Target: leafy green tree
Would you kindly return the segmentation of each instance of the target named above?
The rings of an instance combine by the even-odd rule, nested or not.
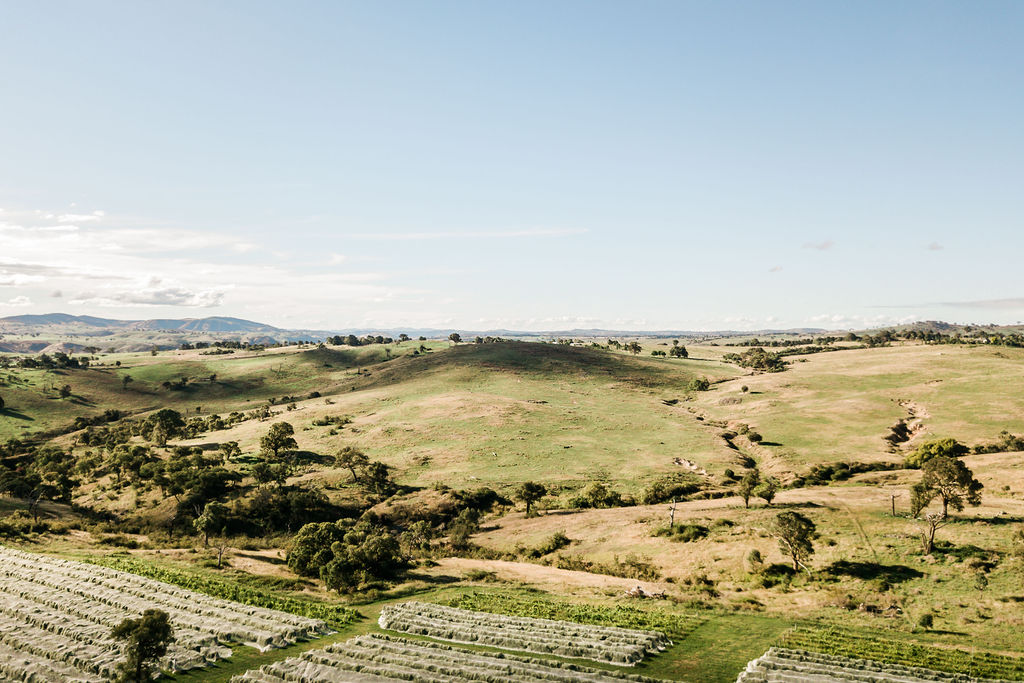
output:
[[[591,508],[601,508],[614,506],[621,503],[621,496],[616,492],[610,489],[601,482],[593,482],[583,492],[583,497]]]
[[[221,464],[226,464],[233,459],[241,456],[242,452],[237,441],[228,441],[220,444],[218,449],[221,459]]]
[[[814,551],[812,540],[816,533],[816,525],[808,518],[800,513],[792,511],[786,511],[778,514],[770,527],[770,532],[779,542],[780,550],[791,558],[794,570],[799,570],[800,566],[807,569],[806,562]]]
[[[228,514],[228,508],[223,504],[216,502],[209,502],[204,507],[202,514],[197,517],[193,522],[195,530],[204,535],[204,546],[209,546],[209,538],[211,533],[221,531],[226,523]]]
[[[749,501],[761,483],[759,470],[754,469],[747,472],[742,478],[739,484],[737,491],[743,500],[746,508],[749,508]]]
[[[754,495],[759,497],[766,501],[767,505],[771,505],[777,493],[781,487],[779,480],[773,477],[769,477],[759,484],[754,491]]]
[[[394,492],[396,487],[390,475],[390,467],[382,462],[375,461],[369,463],[361,469],[362,475],[360,479],[363,487],[369,492],[377,495],[384,496],[390,495]]]
[[[251,470],[252,475],[258,486],[263,486],[274,482],[278,488],[282,487],[285,483],[289,474],[288,468],[286,464],[282,463],[273,464],[265,462],[258,462],[253,465]]]
[[[921,512],[928,506],[935,496],[935,492],[927,487],[921,482],[917,482],[911,486],[910,493],[911,516],[917,518]]]
[[[263,453],[270,455],[272,460],[278,461],[282,452],[297,449],[298,445],[294,437],[294,428],[289,422],[278,422],[271,425],[268,433],[261,438],[260,445]]]
[[[166,653],[169,646],[175,639],[168,614],[158,609],[147,609],[139,619],[126,618],[112,630],[112,637],[116,640],[125,642],[126,660],[119,665],[119,683],[149,683],[159,661]]]
[[[948,508],[951,507],[958,511],[963,511],[965,504],[976,506],[980,505],[982,484],[974,478],[973,473],[961,460],[944,456],[937,456],[925,462],[920,486],[923,496],[931,493],[942,501],[943,517],[948,516]]]
[[[4,397],[0,396],[0,411],[3,411],[5,407],[5,403],[3,398]]]
[[[129,384],[135,380],[129,375],[124,375],[122,378],[122,391],[126,390]],[[120,365],[120,361],[118,361],[118,365]]]
[[[525,503],[527,516],[531,515],[531,509],[533,504],[548,494],[546,487],[542,484],[529,481],[520,485],[515,492],[515,497]]]
[[[710,389],[711,383],[707,377],[693,378],[688,384],[688,389],[692,391],[707,391]]]
[[[637,341],[632,341],[626,344],[625,344],[623,348],[633,355],[638,355],[642,351],[642,347]]]
[[[967,446],[952,438],[946,438],[938,440],[933,440],[922,444],[906,457],[905,462],[909,467],[922,467],[930,460],[937,457],[955,458],[967,454],[969,450]]]
[[[453,332],[448,337],[448,339],[457,345],[462,341],[461,337],[459,333]]]
[[[148,440],[161,446],[165,446],[168,440],[183,436],[186,425],[185,418],[178,411],[164,408],[146,418],[140,426],[140,434]]]
[[[288,555],[288,566],[296,573],[305,576],[319,576],[328,588],[339,592],[352,592],[365,583],[395,579],[410,565],[397,539],[386,527],[364,520],[357,523],[350,520],[340,520],[336,522],[305,524],[296,535]]]
[[[369,465],[369,458],[360,450],[350,446],[346,446],[339,450],[335,458],[335,462],[336,466],[349,470],[351,474],[353,483],[358,480],[358,471]]]

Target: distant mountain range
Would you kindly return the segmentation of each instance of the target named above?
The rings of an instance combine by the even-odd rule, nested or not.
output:
[[[121,351],[139,351],[157,347],[163,349],[175,348],[184,342],[234,340],[260,344],[271,344],[276,342],[319,341],[335,335],[381,335],[396,338],[403,333],[412,337],[445,338],[455,330],[467,341],[476,336],[496,336],[510,338],[609,338],[652,337],[691,339],[786,334],[806,336],[843,333],[816,328],[770,329],[751,331],[721,330],[716,331],[577,329],[545,331],[519,331],[507,329],[477,330],[425,328],[390,329],[368,328],[328,330],[286,329],[267,324],[236,318],[219,316],[199,318],[130,320],[52,313],[32,315],[19,315],[0,318],[0,352],[19,353],[57,352],[77,353],[93,347]],[[905,330],[934,331],[948,334],[975,330],[1021,332],[1022,326],[972,326],[934,321],[923,321],[896,327]]]
[[[217,317],[172,319],[127,320],[112,319],[89,316],[77,316],[61,313],[22,315],[0,318],[0,323],[30,326],[76,325],[94,328],[129,330],[153,330],[195,332],[236,332],[261,333],[284,332],[285,330],[261,323],[230,317]]]
[[[617,336],[674,336],[687,337],[717,335],[776,334],[821,334],[827,331],[816,328],[802,328],[783,330],[760,330],[756,332],[726,331],[703,332],[679,330],[642,331],[636,330],[584,329],[557,330],[537,332],[505,329],[487,330],[444,329],[434,328],[394,329],[365,328],[330,330],[286,329],[262,323],[236,318],[219,316],[200,318],[134,320],[124,320],[86,316],[78,316],[62,313],[19,315],[0,318],[0,332],[14,333],[31,329],[36,332],[47,329],[69,335],[98,336],[99,330],[108,333],[139,331],[152,331],[190,333],[224,334],[228,336],[260,336],[275,340],[320,339],[330,336],[353,334],[359,336],[370,334],[396,337],[402,333],[412,336],[445,337],[455,330],[465,337],[480,335],[515,337],[532,336],[588,337]]]

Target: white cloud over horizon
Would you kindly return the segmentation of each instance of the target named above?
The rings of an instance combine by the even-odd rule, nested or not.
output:
[[[453,240],[506,241],[499,247],[480,246],[481,252],[506,265],[536,253],[534,246],[511,246],[531,239],[587,236],[588,230],[535,228],[522,230],[414,232],[370,234],[340,232],[336,240],[348,250],[321,249],[314,259],[288,234],[279,243],[264,243],[223,230],[200,230],[98,210],[72,213],[40,210],[0,211],[0,297],[6,288],[17,289],[19,295],[0,298],[0,307],[46,313],[58,302],[66,313],[98,314],[115,309],[119,317],[133,318],[227,315],[298,329],[409,328],[510,329],[528,331],[551,331],[578,328],[634,330],[751,330],[800,328],[855,329],[900,324],[930,318],[924,311],[905,315],[879,315],[850,308],[831,313],[802,314],[787,302],[766,314],[715,315],[714,297],[702,302],[702,309],[670,315],[640,306],[605,306],[606,293],[583,306],[591,310],[585,315],[566,313],[558,284],[537,283],[550,294],[521,313],[490,311],[475,290],[479,279],[515,288],[531,280],[530,262],[501,276],[488,269],[460,268],[431,257],[432,243]],[[1024,307],[1024,299],[952,302],[895,308],[1011,311]],[[377,243],[411,242],[416,269],[398,266],[390,247],[382,248]],[[833,241],[803,244],[803,249],[831,250]],[[639,295],[620,297],[626,303],[640,302]],[[768,275],[782,271],[781,264],[767,268]],[[736,304],[722,300],[719,307],[733,309]]]

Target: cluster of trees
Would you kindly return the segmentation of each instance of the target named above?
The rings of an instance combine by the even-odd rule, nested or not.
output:
[[[769,352],[758,346],[750,348],[742,353],[728,353],[723,355],[723,360],[750,369],[760,372],[780,372],[786,369],[786,363],[778,353]]]
[[[859,336],[851,332],[842,339],[846,341],[859,341],[868,347],[887,346],[896,341],[919,341],[930,344],[987,344],[1012,347],[1024,347],[1024,335],[1019,332],[1010,332],[988,331],[968,325],[962,329],[949,333],[933,329],[910,328],[905,330],[887,329],[874,333]]]
[[[89,356],[72,357],[63,352],[55,352],[52,356],[45,353],[34,356],[19,357],[16,363],[18,367],[28,369],[80,369],[89,368],[91,360]],[[5,368],[10,361],[9,357],[3,357]]]
[[[327,343],[335,346],[342,345],[355,347],[360,346],[378,344],[390,344],[395,341],[393,338],[380,335],[368,335],[360,337],[350,334],[345,336],[337,335],[325,339]],[[410,337],[404,333],[399,336],[399,342],[409,341]],[[425,341],[425,336],[420,338]]]
[[[749,508],[749,502],[752,497],[757,497],[763,499],[769,507],[782,487],[781,483],[777,478],[769,477],[762,479],[760,472],[756,469],[751,469],[741,477],[737,487],[737,492],[743,500],[745,507]]]
[[[623,343],[613,339],[608,339],[608,348],[613,348],[626,351],[635,356],[642,352],[643,348],[636,340]]]
[[[403,551],[396,534],[369,515],[357,522],[349,519],[328,522],[307,524],[300,529],[294,538],[286,560],[290,569],[301,576],[320,578],[328,589],[343,593],[369,588],[396,578],[411,565],[410,559]]]
[[[34,448],[19,443],[8,442],[0,460],[0,493],[27,500],[34,525],[38,525],[41,505],[47,501],[70,504],[73,491],[80,484],[74,475],[75,460],[72,455],[57,446],[50,445]]]
[[[756,337],[750,340],[724,344],[728,346],[766,347],[777,348],[782,348],[813,345],[824,346],[840,341],[856,341],[860,338],[855,333],[850,333],[842,337],[829,335],[829,336],[808,337],[793,339],[782,339],[760,340]]]
[[[659,357],[688,358],[688,352],[684,346],[679,345],[678,340],[673,340],[672,345],[667,352],[663,350],[652,350],[651,355],[657,357]]]

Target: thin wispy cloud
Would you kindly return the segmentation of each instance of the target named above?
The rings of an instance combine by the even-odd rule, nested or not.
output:
[[[803,245],[803,248],[807,249],[811,249],[821,251],[825,251],[831,249],[835,245],[834,241],[830,240],[826,240],[818,242],[808,242]]]
[[[505,231],[451,231],[429,232],[379,233],[359,233],[348,235],[350,239],[381,241],[412,241],[458,239],[503,239],[557,237],[586,234],[589,230],[583,229],[565,228],[567,229],[529,229]]]
[[[1008,297],[1010,298],[977,300],[931,302],[908,304],[888,304],[871,306],[875,308],[912,309],[947,307],[948,308],[991,310],[1013,310],[1024,309],[1024,297]]]
[[[139,290],[105,293],[80,293],[68,302],[75,305],[92,305],[108,307],[155,306],[167,306],[193,308],[209,308],[219,306],[224,301],[225,291],[209,290],[196,291],[181,287],[151,287]]]
[[[171,316],[174,309],[230,309],[232,314],[271,321],[280,320],[284,312],[297,317],[312,317],[312,312],[330,310],[352,317],[379,314],[382,303],[412,310],[406,323],[423,322],[430,312],[412,302],[435,301],[439,298],[421,287],[396,282],[400,275],[407,281],[415,274],[362,270],[350,263],[363,261],[329,249],[320,262],[330,269],[313,268],[310,259],[276,252],[276,244],[244,241],[226,231],[194,230],[145,219],[79,210],[73,215],[54,211],[8,210],[0,214],[0,286],[24,288],[25,298],[0,299],[3,306],[51,306],[58,301],[81,312],[112,307],[123,310],[125,315],[157,315],[162,307]],[[77,222],[60,223],[61,218]]]
[[[43,281],[46,279],[42,276],[10,271],[0,268],[0,286],[9,287],[22,287]]]
[[[780,272],[784,269],[780,266],[775,266],[771,268],[770,268],[768,272],[771,273],[775,273]]]
[[[73,224],[75,223],[100,221],[106,213],[103,211],[96,211],[90,214],[64,214],[57,216],[57,221],[62,224],[69,223]]]
[[[1024,309],[1024,297],[1011,298],[952,302],[941,302],[937,305],[948,307],[999,310]]]
[[[932,251],[940,251],[944,249],[944,246],[934,241],[927,245],[927,250]]]

